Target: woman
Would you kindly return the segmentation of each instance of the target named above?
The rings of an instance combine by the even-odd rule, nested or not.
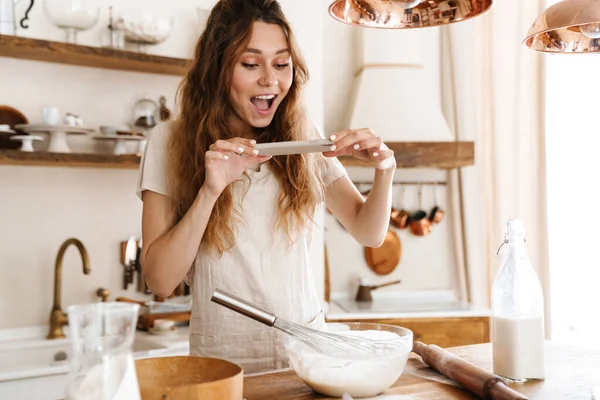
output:
[[[193,307],[190,325],[190,354],[230,359],[241,364],[247,373],[287,367],[287,359],[280,333],[210,301],[214,289],[218,288],[237,295],[296,323],[317,326],[324,321],[311,270],[309,253],[313,216],[322,202],[361,245],[378,247],[382,244],[387,230],[391,205],[391,187],[395,166],[393,154],[374,133],[367,129],[342,131],[331,136],[335,144],[329,153],[272,157],[261,156],[254,148],[255,143],[307,139],[319,136],[308,123],[300,101],[302,88],[308,78],[308,71],[278,2],[274,0],[220,0],[212,10],[205,30],[196,46],[194,60],[180,88],[180,114],[176,120],[154,128],[142,162],[138,192],[143,201],[143,248],[141,262],[149,290],[158,295],[167,297],[184,278],[192,287]],[[366,202],[348,178],[345,170],[335,156],[350,155],[369,162],[376,168],[372,190]]]

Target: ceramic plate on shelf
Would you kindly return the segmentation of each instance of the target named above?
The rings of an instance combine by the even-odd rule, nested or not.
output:
[[[20,149],[21,151],[26,152],[34,152],[33,143],[33,141],[42,141],[44,137],[33,135],[13,135],[10,139],[10,140],[17,141],[21,141],[22,143]]]
[[[43,139],[43,137],[39,136],[31,135],[15,135],[10,137],[11,140],[23,140],[42,141]]]
[[[55,132],[63,132],[71,134],[89,134],[95,132],[96,130],[92,128],[81,127],[65,125],[58,125],[36,124],[20,124],[15,126],[16,129],[20,129],[26,132],[46,132],[50,133]]]

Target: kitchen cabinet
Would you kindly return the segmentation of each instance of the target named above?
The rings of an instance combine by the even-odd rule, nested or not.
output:
[[[65,389],[68,383],[68,374],[62,374],[34,377],[15,380],[0,383],[0,399],[39,400],[53,400],[65,398]]]
[[[441,347],[451,347],[486,343],[490,341],[490,317],[486,316],[462,316],[460,317],[438,317],[432,318],[428,317],[377,319],[327,319],[327,322],[352,322],[377,323],[401,326],[413,331],[414,339],[422,342],[426,344],[435,344]]]
[[[0,400],[56,400],[65,398],[65,391],[69,380],[70,362],[72,355],[72,344],[69,338],[50,340],[46,339],[46,330],[42,336],[35,327],[31,336],[28,332],[16,335],[10,330],[0,331]],[[189,327],[181,326],[174,331],[166,335],[158,335],[137,331],[132,344],[132,355],[135,360],[146,358],[184,356],[189,356]],[[57,353],[63,353],[66,358],[60,361],[54,361]]]

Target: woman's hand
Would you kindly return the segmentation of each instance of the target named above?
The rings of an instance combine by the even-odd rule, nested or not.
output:
[[[396,162],[394,156],[394,152],[385,145],[380,137],[374,134],[369,128],[363,129],[351,129],[342,131],[330,136],[330,138],[335,144],[336,150],[322,153],[327,157],[335,157],[344,155],[351,156],[361,160],[369,162],[378,169],[387,169],[396,167]]]
[[[239,178],[246,169],[255,167],[271,158],[271,156],[263,156],[258,155],[258,150],[254,149],[256,142],[255,140],[240,138],[234,138],[227,140],[218,140],[209,147],[209,151],[205,152],[205,167],[206,173],[204,185],[214,196],[218,197],[227,186]]]

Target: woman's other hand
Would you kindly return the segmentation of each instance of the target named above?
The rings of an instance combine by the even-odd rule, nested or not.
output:
[[[363,161],[367,161],[378,169],[387,169],[396,167],[396,163],[393,151],[388,148],[380,137],[375,134],[372,130],[368,128],[362,129],[349,129],[331,135],[330,138],[335,144],[336,150],[322,153],[327,157],[351,156]]]
[[[260,156],[255,148],[256,141],[251,139],[237,138],[226,140],[218,140],[209,147],[209,151],[205,152],[205,167],[206,173],[204,186],[214,195],[218,197],[227,186],[239,178],[246,169],[255,167],[271,158],[271,156]]]

